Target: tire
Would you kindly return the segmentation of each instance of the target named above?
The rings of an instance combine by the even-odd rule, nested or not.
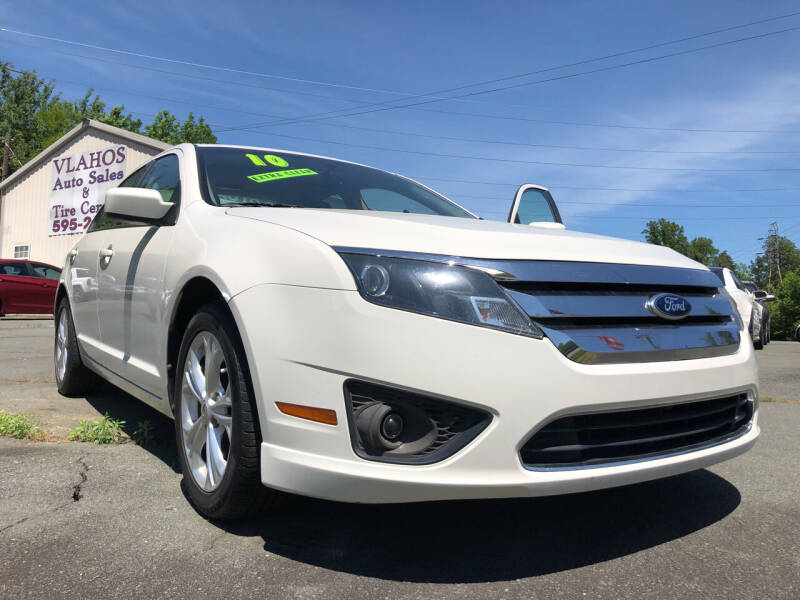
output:
[[[69,301],[65,298],[61,300],[55,311],[54,356],[54,366],[58,392],[65,396],[84,396],[98,389],[101,384],[100,378],[83,364],[80,355]]]
[[[190,321],[183,336],[178,358],[173,391],[177,450],[183,474],[183,484],[189,498],[199,512],[212,519],[233,520],[257,515],[278,505],[284,497],[282,493],[265,487],[261,482],[260,463],[261,436],[257,412],[244,351],[236,326],[226,308],[216,304],[208,304],[200,309]],[[215,390],[209,393],[205,391],[210,381]]]
[[[761,338],[759,331],[759,340],[756,342],[755,335],[753,318],[751,315],[751,319],[749,324],[748,329],[751,334],[751,338],[753,345],[754,349],[758,350],[763,349],[763,338]]]

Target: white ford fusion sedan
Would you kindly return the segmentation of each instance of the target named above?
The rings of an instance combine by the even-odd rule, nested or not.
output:
[[[189,496],[200,511],[213,518],[236,518],[267,507],[289,492],[342,501],[373,503],[558,494],[627,484],[702,468],[746,451],[757,438],[758,387],[753,348],[740,317],[712,271],[666,248],[549,227],[556,207],[520,205],[526,194],[518,193],[513,210],[535,225],[486,222],[411,179],[353,163],[284,151],[238,147],[181,145],[159,155],[106,194],[105,206],[68,256],[56,298],[55,370],[60,393],[85,394],[102,377],[174,419],[178,452]],[[551,198],[534,185],[529,198]]]

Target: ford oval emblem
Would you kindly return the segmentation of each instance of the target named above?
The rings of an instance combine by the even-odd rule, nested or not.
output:
[[[662,318],[670,320],[676,320],[681,319],[688,315],[691,310],[691,306],[687,299],[676,294],[662,293],[649,298],[646,303],[646,308],[652,313]]]

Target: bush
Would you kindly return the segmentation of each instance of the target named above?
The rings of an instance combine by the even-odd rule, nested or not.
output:
[[[107,414],[94,421],[82,421],[70,434],[68,439],[72,441],[91,442],[98,444],[114,444],[123,442],[125,438],[122,428],[126,421],[113,419]]]
[[[20,439],[28,439],[39,440],[43,438],[44,434],[39,425],[33,421],[26,415],[19,413],[13,413],[9,414],[4,410],[0,410],[0,436],[8,436]]]
[[[800,272],[793,271],[786,274],[782,281],[774,290],[776,301],[770,304],[771,316],[771,329],[773,337],[777,339],[792,339],[795,329],[800,321]]]

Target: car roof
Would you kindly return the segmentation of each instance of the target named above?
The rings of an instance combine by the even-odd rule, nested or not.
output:
[[[61,268],[46,262],[37,260],[27,259],[4,258],[0,258],[0,262],[7,263],[28,263],[28,262],[40,264],[48,266],[60,271],[61,271]]]

